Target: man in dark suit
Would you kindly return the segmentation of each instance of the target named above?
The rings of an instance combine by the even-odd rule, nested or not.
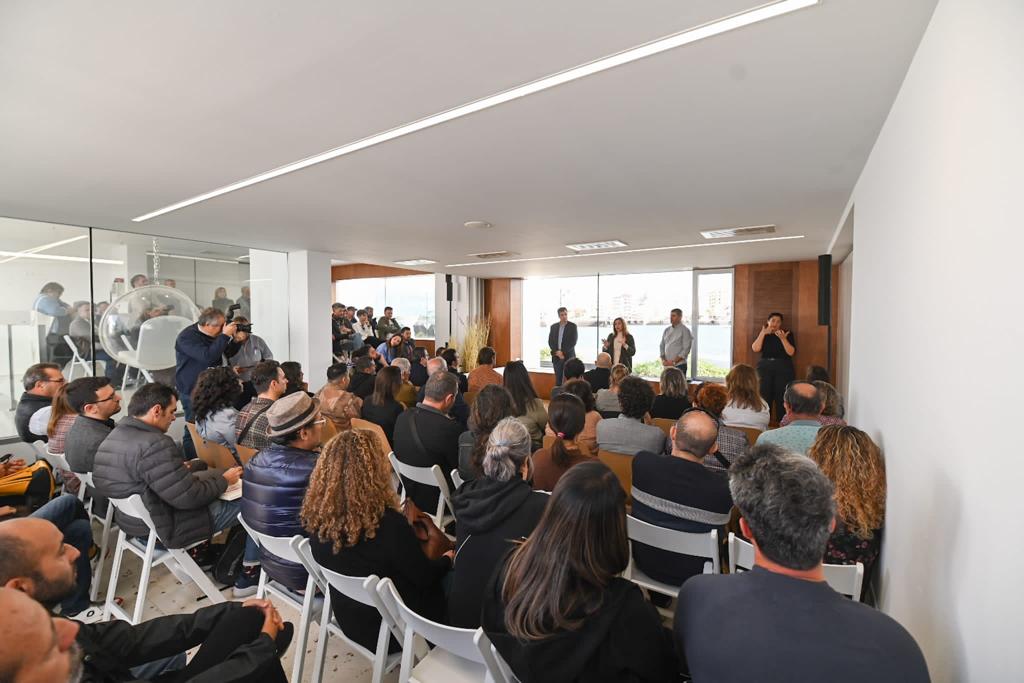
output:
[[[559,321],[551,326],[549,334],[548,344],[551,351],[552,361],[556,379],[555,385],[561,385],[563,380],[563,370],[565,361],[575,357],[575,345],[578,339],[577,326],[573,323],[568,321],[567,309],[561,306],[558,310]]]

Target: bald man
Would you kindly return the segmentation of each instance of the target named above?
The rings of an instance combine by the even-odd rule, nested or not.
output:
[[[63,542],[59,529],[44,520],[28,518],[0,522],[0,615],[0,681],[77,682],[80,668],[86,680],[121,681],[149,680],[156,672],[167,673],[160,681],[189,681],[201,674],[219,682],[256,681],[286,682],[278,657],[285,652],[294,632],[290,624],[285,624],[271,603],[265,600],[249,600],[244,603],[231,602],[205,607],[192,614],[167,615],[135,626],[119,620],[91,625],[64,619],[49,619],[43,607],[28,608],[25,601],[9,594],[17,591],[47,607],[60,600],[62,591],[73,589],[77,551]],[[203,645],[186,667],[184,654],[168,658],[198,645]]]
[[[784,392],[784,407],[789,420],[787,426],[762,432],[756,441],[757,445],[768,443],[777,445],[791,451],[806,455],[814,441],[821,426],[819,418],[824,406],[824,402],[817,388],[812,383],[805,381],[795,381],[789,383]]]
[[[632,514],[640,520],[662,527],[693,533],[705,533],[728,524],[732,503],[727,477],[704,466],[704,457],[717,451],[718,423],[711,415],[700,409],[686,410],[670,431],[672,446],[671,458],[642,450],[634,456],[632,466]],[[638,568],[653,579],[678,587],[690,577],[702,573],[705,559],[681,555],[638,544],[634,548],[633,556]]]
[[[610,369],[612,366],[612,360],[611,355],[605,352],[602,352],[597,355],[595,363],[596,367],[584,373],[583,378],[590,384],[591,388],[594,393],[601,389],[608,389],[610,384]]]

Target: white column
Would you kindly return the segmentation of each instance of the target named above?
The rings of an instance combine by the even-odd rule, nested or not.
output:
[[[331,266],[331,255],[321,252],[297,251],[288,253],[289,331],[289,343],[290,357],[281,359],[301,362],[310,390],[315,391],[326,382],[326,371],[332,361],[330,317],[332,299]]]
[[[283,361],[290,359],[289,318],[289,296],[288,253],[250,249],[250,259],[249,280],[242,284],[248,284],[251,290],[252,310],[252,321],[254,325],[254,332],[265,341],[276,359]]]
[[[464,337],[466,328],[473,318],[482,315],[483,307],[483,283],[479,278],[453,275],[452,279],[453,283],[453,300],[451,306],[451,338],[458,347]],[[446,283],[445,274],[440,273],[435,275],[435,328],[436,344],[439,348],[449,341],[449,303],[446,298]]]

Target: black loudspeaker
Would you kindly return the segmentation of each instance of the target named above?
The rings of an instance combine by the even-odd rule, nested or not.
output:
[[[818,256],[818,325],[829,325],[831,320],[831,290],[832,256],[827,254]]]
[[[453,301],[453,282],[451,274],[445,274],[446,286],[446,301],[450,302]]]

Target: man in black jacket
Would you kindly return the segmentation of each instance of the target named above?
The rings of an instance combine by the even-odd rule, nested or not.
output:
[[[247,681],[287,681],[278,659],[288,648],[293,632],[292,624],[285,624],[270,601],[250,600],[244,603],[230,602],[200,608],[196,613],[160,617],[135,626],[119,620],[90,624],[50,616],[44,608],[59,600],[63,590],[74,583],[74,566],[71,554],[61,552],[62,536],[53,525],[41,520],[24,519],[0,524],[0,614],[0,680],[63,681],[147,681],[162,673],[160,681],[191,681],[203,673],[204,679],[223,683]],[[200,649],[186,667],[184,651],[199,645]]]
[[[46,426],[53,397],[65,381],[59,365],[51,363],[39,363],[28,367],[22,379],[24,391],[19,401],[15,415],[15,424],[17,432],[22,441],[29,443],[39,440],[47,442]],[[33,420],[37,413],[41,414]]]
[[[372,394],[375,382],[375,364],[372,358],[367,355],[358,357],[355,361],[354,366],[355,371],[352,376],[349,386],[348,391],[358,397],[365,400]]]
[[[584,374],[583,378],[590,384],[592,392],[595,393],[601,389],[608,389],[610,385],[610,379],[611,357],[609,353],[602,352],[597,355],[596,362],[596,367]]]
[[[414,349],[410,372],[410,380],[413,385],[417,387],[421,387],[425,385],[429,377],[427,369],[428,355],[426,348],[418,347]]]
[[[548,343],[552,358],[552,364],[556,378],[555,386],[563,384],[563,369],[565,361],[575,357],[575,345],[578,339],[577,326],[573,323],[568,321],[568,315],[565,306],[558,309],[559,322],[552,325],[550,329]]]

